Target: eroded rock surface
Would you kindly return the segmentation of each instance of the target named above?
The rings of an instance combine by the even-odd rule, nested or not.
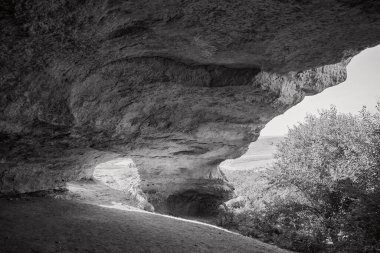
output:
[[[131,157],[138,167],[143,189],[152,203],[166,211],[172,200],[198,199],[194,205],[202,208],[203,201],[213,195],[218,202],[232,197],[232,189],[217,166],[222,160],[241,156],[267,122],[302,100],[305,95],[313,95],[346,79],[346,67],[351,57],[365,48],[380,43],[380,3],[376,1],[316,0],[194,0],[190,1],[174,0],[132,0],[128,1],[108,0],[68,0],[62,1],[32,0],[14,1],[6,0],[1,3],[0,19],[0,192],[29,192],[62,186],[65,182],[92,176],[95,165],[123,156]],[[194,209],[184,205],[174,205],[174,209]]]

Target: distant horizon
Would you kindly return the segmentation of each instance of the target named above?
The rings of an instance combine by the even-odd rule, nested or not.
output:
[[[369,111],[375,111],[376,102],[380,100],[380,44],[379,46],[367,49],[356,56],[352,59],[347,68],[347,80],[341,84],[328,88],[321,93],[313,96],[307,96],[303,101],[291,108],[283,114],[276,117],[270,121],[260,133],[260,138],[273,136],[274,137],[286,136],[288,129],[298,124],[303,122],[307,114],[317,114],[320,110],[330,108],[331,105],[335,105],[340,113],[350,113],[357,114],[365,105]]]

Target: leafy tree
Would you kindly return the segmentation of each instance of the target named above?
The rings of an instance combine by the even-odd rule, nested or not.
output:
[[[309,115],[303,123],[289,130],[288,136],[278,147],[275,165],[268,172],[269,184],[281,192],[290,193],[268,204],[265,219],[271,219],[271,223],[291,235],[299,235],[288,239],[293,244],[286,247],[307,252],[321,251],[321,244],[326,250],[328,245],[336,252],[373,252],[380,249],[380,116],[380,112],[373,114],[363,108],[358,115],[344,114],[339,114],[333,105],[329,110],[325,110],[316,115]],[[298,240],[303,241],[297,246]]]

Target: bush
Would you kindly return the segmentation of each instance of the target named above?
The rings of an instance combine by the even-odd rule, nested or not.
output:
[[[374,252],[380,250],[380,171],[380,113],[371,114],[364,108],[358,115],[344,114],[339,114],[334,106],[328,110],[322,111],[317,116],[309,115],[303,123],[289,130],[288,136],[279,144],[274,165],[263,172],[233,172],[231,177],[227,176],[232,183],[239,182],[235,185],[238,193],[245,196],[247,203],[245,207],[231,208],[230,212],[234,214],[229,225],[244,234],[274,243],[281,247],[302,252]]]

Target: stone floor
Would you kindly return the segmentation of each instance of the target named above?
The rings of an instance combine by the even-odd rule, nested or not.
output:
[[[35,197],[28,196],[15,198],[0,198],[0,253],[8,253],[89,252],[94,253],[103,252],[112,253],[121,252],[125,253],[132,252],[224,252],[288,252],[262,242],[209,225],[197,222],[151,213],[133,208],[121,210],[107,207],[87,204],[72,200],[55,199],[50,197]]]

